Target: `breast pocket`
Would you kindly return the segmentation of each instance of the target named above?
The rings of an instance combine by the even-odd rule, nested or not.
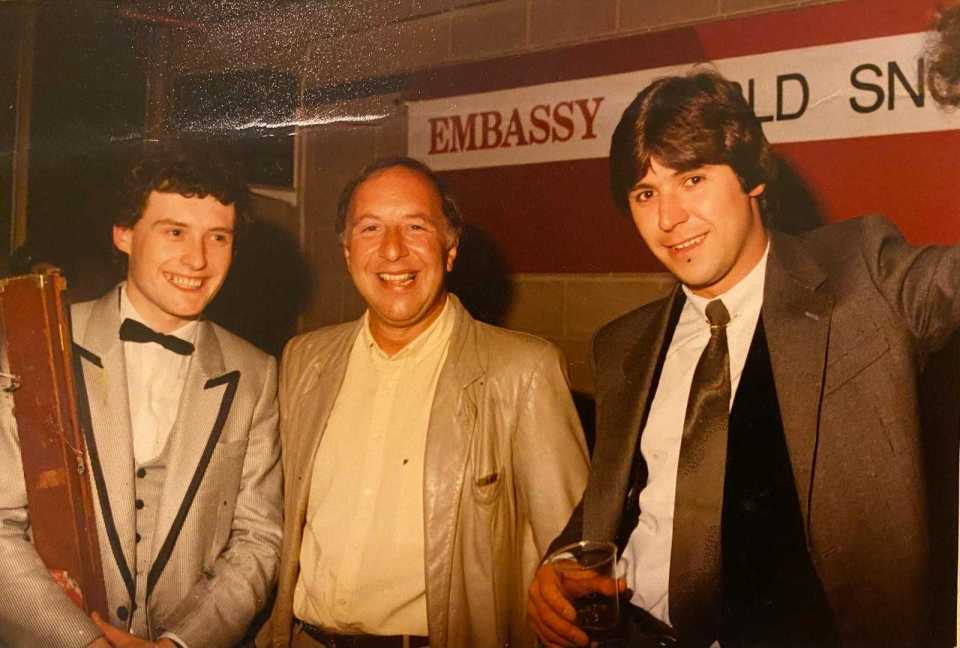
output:
[[[883,335],[875,330],[861,338],[854,344],[838,353],[835,359],[831,358],[827,367],[824,388],[824,395],[832,393],[862,373],[869,367],[875,363],[888,352],[889,346]]]
[[[487,416],[481,412],[474,416],[474,429],[471,448],[471,469],[468,473],[471,483],[474,499],[480,503],[487,503],[495,501],[499,494],[503,480],[503,470],[497,431],[498,426],[486,420]]]

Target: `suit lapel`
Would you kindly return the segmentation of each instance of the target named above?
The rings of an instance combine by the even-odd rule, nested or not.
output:
[[[240,376],[238,372],[226,372],[222,353],[212,325],[202,320],[198,325],[196,349],[190,362],[181,397],[176,421],[170,434],[166,473],[157,515],[155,541],[151,549],[155,562],[165,554],[164,563],[175,543],[176,537],[171,538],[171,534],[178,534],[217,442],[225,433],[225,423]]]
[[[766,276],[762,312],[784,431],[805,526],[809,526],[809,499],[818,429],[819,407],[822,394],[827,346],[833,303],[833,297],[821,288],[827,276],[795,238],[773,232],[771,236],[771,248]]]
[[[428,620],[446,620],[454,544],[450,539],[454,532],[464,484],[469,449],[477,424],[478,410],[477,395],[467,388],[481,379],[484,373],[478,350],[475,322],[452,293],[448,298],[454,311],[455,320],[446,359],[437,382],[427,435],[424,468],[424,516],[426,567]],[[431,638],[439,645],[445,645],[447,627],[430,627]]]
[[[598,396],[597,410],[598,414],[596,444],[592,461],[593,466],[603,466],[605,470],[593,470],[584,501],[583,538],[609,540],[615,538],[623,513],[624,495],[630,491],[636,476],[635,470],[642,470],[639,442],[663,363],[685,296],[678,285],[667,299],[647,317],[638,320],[635,329],[626,332],[632,345],[616,345],[617,349],[629,348],[625,359],[621,362],[619,356],[611,358],[596,357],[597,371],[613,372],[613,375],[598,376],[598,381],[612,386]]]
[[[295,489],[296,513],[300,521],[298,526],[302,529],[305,519],[316,453],[323,436],[327,423],[345,377],[350,353],[363,322],[361,317],[335,344],[332,353],[313,354],[317,362],[305,371],[306,375],[303,386],[298,389],[293,399],[296,404],[296,411],[289,414],[297,418],[288,425],[282,422],[282,427],[297,431],[296,436],[291,436],[286,430],[282,430],[284,446],[285,481],[287,489]]]
[[[78,390],[85,399],[90,422],[87,442],[98,500],[112,558],[131,600],[134,596],[134,581],[130,566],[135,564],[135,513],[134,462],[127,380],[122,343],[119,339],[119,293],[116,288],[94,303],[82,331],[77,331],[77,361],[82,371],[82,385],[78,380]]]

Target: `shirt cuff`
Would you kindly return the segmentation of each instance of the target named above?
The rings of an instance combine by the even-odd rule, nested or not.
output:
[[[170,639],[172,641],[180,648],[190,648],[187,644],[174,633],[169,631],[165,631],[160,637],[161,639],[164,638]]]

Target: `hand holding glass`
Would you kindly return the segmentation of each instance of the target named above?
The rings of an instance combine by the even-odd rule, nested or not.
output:
[[[619,591],[616,575],[616,547],[613,543],[582,541],[561,548],[549,556],[545,562],[553,567],[558,577],[562,593],[572,604],[576,611],[576,625],[593,640],[603,639],[617,626],[619,610]]]

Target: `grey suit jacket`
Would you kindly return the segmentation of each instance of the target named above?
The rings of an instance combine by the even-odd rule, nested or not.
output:
[[[811,558],[823,584],[844,643],[868,645],[929,645],[928,598],[931,572],[926,489],[922,472],[922,441],[918,421],[917,378],[929,354],[943,344],[960,323],[960,248],[910,248],[890,223],[875,216],[821,228],[797,238],[773,232],[766,276],[762,314],[785,434]],[[593,351],[597,396],[597,437],[589,483],[583,499],[555,545],[582,537],[611,540],[617,532],[653,384],[659,351],[669,344],[668,315],[684,295],[678,288],[671,296],[638,309],[605,326],[596,334]]]
[[[112,623],[126,628],[116,612],[121,605],[129,610],[136,579],[148,579],[147,617],[153,638],[169,629],[193,648],[226,647],[238,643],[256,612],[266,604],[278,566],[281,526],[281,474],[277,431],[276,368],[274,359],[213,323],[202,320],[177,419],[170,437],[169,464],[161,498],[154,547],[140,547],[135,541],[135,474],[123,346],[119,338],[119,291],[115,289],[99,300],[75,305],[72,310],[75,352],[82,366],[94,440],[86,457],[93,487],[101,559]],[[13,647],[76,648],[86,645],[100,633],[50,578],[29,541],[29,522],[16,429],[8,401],[2,409],[0,444],[0,645]],[[150,551],[152,566],[148,574],[136,574],[135,551]]]
[[[495,648],[532,645],[533,639],[525,623],[526,588],[550,540],[558,533],[584,488],[587,470],[585,443],[568,388],[562,360],[554,346],[542,339],[476,322],[451,294],[455,320],[449,350],[436,388],[427,435],[423,495],[428,623],[431,645],[440,648]],[[257,638],[257,646],[288,647],[292,631],[294,590],[299,574],[299,556],[315,455],[347,369],[348,356],[362,324],[361,320],[304,334],[291,341],[283,355],[280,392],[284,474],[286,479],[284,540],[277,598],[271,619]]]

